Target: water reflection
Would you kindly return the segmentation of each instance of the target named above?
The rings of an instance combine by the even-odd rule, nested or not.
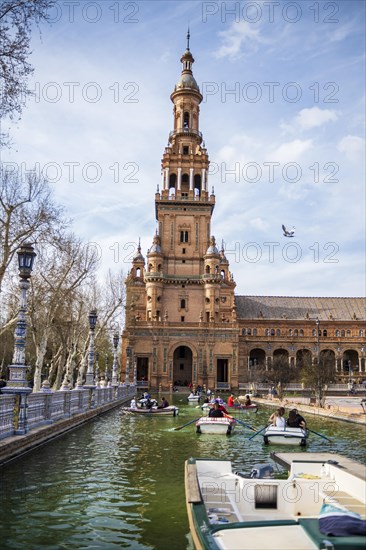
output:
[[[2,548],[57,549],[98,548],[102,549],[125,548],[140,550],[156,549],[163,550],[170,549],[185,550],[190,546],[187,540],[188,526],[184,501],[183,464],[189,456],[227,458],[233,461],[235,469],[249,471],[254,463],[268,461],[271,450],[284,450],[284,447],[265,446],[261,434],[248,442],[253,432],[243,427],[237,427],[232,437],[197,435],[193,424],[177,432],[173,429],[199,416],[199,409],[187,405],[184,399],[174,395],[174,404],[181,406],[181,414],[176,418],[142,418],[123,414],[121,410],[115,410],[6,466],[0,470],[1,493],[0,500],[2,513],[0,521]],[[331,438],[332,445],[312,433],[308,447],[309,451],[329,451],[338,452],[364,462],[366,447],[363,427],[316,417],[307,417],[310,428]],[[269,410],[261,410],[256,414],[248,414],[240,419],[260,430],[269,416]]]

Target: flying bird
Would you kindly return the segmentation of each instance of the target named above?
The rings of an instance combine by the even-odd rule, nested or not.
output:
[[[294,237],[295,232],[295,228],[294,225],[292,230],[287,230],[285,226],[282,224],[283,233],[285,237]]]

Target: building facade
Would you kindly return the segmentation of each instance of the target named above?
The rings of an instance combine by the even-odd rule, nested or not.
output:
[[[251,296],[236,296],[234,281],[223,246],[217,243],[211,231],[211,219],[215,204],[214,190],[209,191],[208,180],[209,159],[199,124],[201,94],[192,70],[194,60],[188,42],[186,50],[181,58],[182,68],[180,77],[170,97],[173,104],[173,121],[168,144],[162,157],[162,182],[155,195],[155,208],[158,227],[145,260],[139,246],[126,280],[126,306],[125,325],[122,335],[121,380],[156,389],[168,389],[175,385],[205,385],[210,388],[235,389],[256,378],[256,372],[270,369],[273,359],[280,355],[296,366],[301,364],[305,357],[315,362],[323,352],[334,358],[334,382],[344,382],[351,379],[357,383],[366,379],[365,364],[366,345],[365,300],[361,298],[318,298]]]

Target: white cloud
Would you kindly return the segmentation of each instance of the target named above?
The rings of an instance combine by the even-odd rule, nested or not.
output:
[[[253,25],[245,21],[242,21],[238,23],[233,23],[229,30],[220,32],[219,36],[223,38],[223,44],[215,54],[217,58],[221,58],[228,57],[232,59],[257,49],[258,43],[266,42],[260,35],[260,30],[253,27]]]
[[[336,111],[327,109],[321,109],[317,106],[310,108],[305,108],[299,111],[295,117],[288,123],[281,123],[280,127],[287,133],[296,133],[309,130],[313,128],[319,127],[329,122],[335,122],[338,118],[338,114]]]
[[[342,138],[337,147],[338,150],[346,155],[350,160],[354,160],[365,154],[365,139],[360,137],[351,135],[347,135],[346,137]]]
[[[337,113],[333,110],[321,109],[317,107],[311,108],[305,108],[300,111],[295,119],[300,128],[306,130],[311,128],[318,127],[328,122],[333,121],[337,121],[338,117]]]
[[[297,162],[305,153],[313,148],[313,142],[311,139],[305,140],[296,139],[289,142],[284,143],[279,146],[269,154],[269,160],[274,162],[278,162],[282,164],[293,162]]]

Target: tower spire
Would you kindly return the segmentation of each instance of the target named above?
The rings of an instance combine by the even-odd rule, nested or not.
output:
[[[189,52],[190,48],[189,46],[190,38],[190,32],[189,27],[188,25],[187,38],[187,49]]]

